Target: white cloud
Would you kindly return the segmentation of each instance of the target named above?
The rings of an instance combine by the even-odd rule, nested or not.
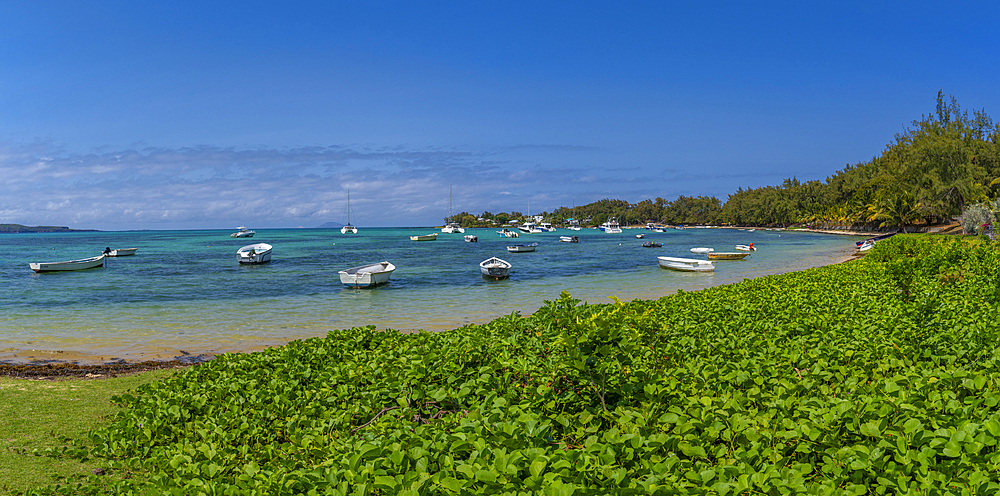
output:
[[[607,197],[626,197],[627,191],[615,191],[615,185],[626,181],[648,189],[653,177],[643,177],[638,169],[589,168],[574,165],[595,151],[589,147],[525,146],[506,148],[463,149],[353,146],[239,149],[209,146],[112,150],[82,154],[69,154],[48,143],[0,146],[0,222],[33,225],[68,225],[78,228],[117,229],[223,228],[242,224],[263,227],[307,226],[346,220],[346,190],[351,189],[352,223],[363,226],[437,225],[447,213],[449,187],[454,187],[454,213],[522,210],[529,201],[533,212],[569,205],[576,196],[580,205]]]

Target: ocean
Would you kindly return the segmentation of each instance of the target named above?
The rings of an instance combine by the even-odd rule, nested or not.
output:
[[[27,234],[0,234],[0,362],[67,361],[81,363],[202,357],[225,352],[248,352],[324,334],[330,330],[370,325],[407,332],[442,330],[490,320],[514,312],[529,314],[564,290],[587,303],[607,303],[613,295],[621,300],[646,299],[764,276],[830,264],[850,256],[858,237],[787,231],[689,228],[658,233],[635,229],[612,235],[591,229],[522,235],[517,239],[500,238],[493,229],[466,229],[480,238],[478,243],[465,243],[461,234],[439,234],[436,241],[413,242],[408,236],[439,231],[431,228],[361,228],[357,235],[342,235],[338,229],[258,229],[254,238],[230,238],[231,230],[97,232]],[[699,245],[732,252],[734,245],[752,243],[759,249],[743,261],[718,261],[714,273],[683,273],[658,268],[656,256],[697,257],[688,250]],[[389,284],[373,289],[349,289],[339,282],[338,270],[386,259],[397,267]],[[108,258],[105,267],[83,271],[39,274],[30,270],[28,263],[70,260],[99,255],[106,248],[139,248],[135,256]],[[241,266],[235,259],[238,247],[261,241],[274,245],[271,263]],[[511,277],[500,282],[481,278],[478,262],[495,255],[514,264]],[[506,244],[539,242],[536,252],[507,253]],[[580,243],[559,243],[559,235],[578,235]],[[642,240],[664,243],[662,248],[643,248]]]

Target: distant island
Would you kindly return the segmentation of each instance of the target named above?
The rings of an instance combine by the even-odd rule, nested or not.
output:
[[[345,225],[339,223],[333,222],[327,222],[317,227],[318,228],[341,228]]]
[[[0,233],[45,233],[68,232],[93,232],[97,230],[87,229],[83,230],[77,229],[71,229],[67,227],[59,226],[27,226],[16,224],[0,224]]]

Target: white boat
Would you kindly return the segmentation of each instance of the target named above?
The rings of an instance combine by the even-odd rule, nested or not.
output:
[[[518,228],[520,232],[534,234],[544,232],[538,228],[534,222],[526,222],[521,225],[520,224]]]
[[[560,242],[578,243],[579,241],[579,237],[577,236],[560,236]]]
[[[498,258],[493,257],[480,263],[481,272],[483,277],[490,278],[497,280],[503,279],[508,277],[512,265],[508,262]]]
[[[745,251],[749,252],[756,251],[756,249],[753,245],[753,243],[748,244],[750,245],[735,245],[735,249],[739,251]]]
[[[458,223],[452,221],[446,224],[440,231],[447,234],[456,233],[464,234],[465,229],[461,227]],[[448,220],[452,220],[452,193],[450,187],[449,194],[449,205]]]
[[[478,242],[478,237],[475,235],[470,235],[465,235],[464,238],[465,242]]]
[[[750,255],[750,253],[746,252],[712,252],[705,255],[712,260],[740,260]]]
[[[356,227],[351,224],[350,219],[350,196],[348,188],[347,197],[347,213],[348,221],[347,225],[343,226],[341,229],[341,233],[344,234],[350,233],[351,234],[357,234],[358,230]]]
[[[124,249],[113,249],[115,250],[107,249],[105,250],[104,254],[109,257],[117,257],[130,256],[135,254],[138,248],[126,248]]]
[[[658,259],[659,266],[664,268],[681,271],[696,272],[707,272],[714,271],[715,266],[713,262],[708,260],[689,259],[685,258],[660,256]]]
[[[410,241],[429,241],[436,240],[438,233],[432,233],[425,235],[418,235],[410,236]]]
[[[662,228],[656,227],[658,228],[653,228],[652,231],[655,232],[659,233],[663,233],[666,231]]]
[[[583,230],[581,229],[583,228],[578,225],[572,225],[566,228],[569,230],[578,231]]]
[[[249,230],[244,226],[239,226],[237,232],[231,234],[231,238],[249,238],[255,236],[255,231]]]
[[[857,251],[860,252],[866,252],[870,250],[874,245],[876,241],[869,240],[865,240],[859,247],[858,245]]]
[[[689,250],[693,253],[700,254],[705,254],[710,253],[715,251],[714,248],[700,247],[696,247],[698,248],[692,248]]]
[[[645,234],[638,234],[634,236],[638,239],[643,239],[645,238]]]
[[[500,237],[515,238],[519,237],[519,233],[516,231],[511,230],[506,228],[505,228],[500,231],[496,231]]]
[[[45,272],[84,270],[104,266],[104,260],[105,256],[103,254],[98,256],[89,258],[76,260],[55,262],[49,262],[29,263],[29,267],[36,273]]]
[[[506,247],[508,252],[516,253],[521,252],[534,252],[539,243],[532,243],[530,244],[524,244],[510,245]]]
[[[623,232],[616,220],[612,219],[602,224],[599,229],[606,233],[611,234],[617,234]]]
[[[237,253],[237,259],[240,264],[260,264],[268,262],[271,260],[272,246],[266,243],[258,243],[241,247]]]
[[[556,229],[551,225],[552,224],[547,222],[543,222],[538,225],[538,229],[543,232],[554,232]]]
[[[344,285],[354,287],[374,287],[380,284],[387,283],[392,273],[396,267],[388,261],[370,264],[339,271],[340,279]]]

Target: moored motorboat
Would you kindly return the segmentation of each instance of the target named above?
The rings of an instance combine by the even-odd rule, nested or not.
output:
[[[645,238],[645,234],[638,234],[634,236],[638,239],[643,239]]]
[[[741,251],[745,251],[749,252],[756,251],[756,249],[753,245],[753,243],[749,243],[749,245],[735,245],[735,249]]]
[[[646,241],[642,243],[642,246],[648,248],[658,247],[662,247],[663,243],[654,242],[650,241]]]
[[[481,272],[483,277],[498,280],[509,277],[510,270],[512,266],[509,262],[503,260],[496,257],[493,257],[480,263]]]
[[[694,248],[689,249],[692,253],[701,254],[705,254],[709,253],[714,252],[714,248],[702,247],[698,247]]]
[[[579,237],[577,236],[560,236],[560,242],[577,243],[579,242]]]
[[[622,233],[623,232],[616,220],[612,219],[607,221],[598,228],[605,233],[614,234]]]
[[[467,242],[478,242],[478,236],[469,234],[464,236],[464,241]]]
[[[532,243],[528,244],[524,244],[510,245],[506,247],[508,252],[516,253],[519,252],[532,252],[536,250],[538,243]]]
[[[518,231],[515,231],[505,228],[499,231],[496,231],[500,237],[515,238],[519,237],[519,235]]]
[[[268,262],[271,260],[272,246],[266,243],[257,243],[255,244],[245,246],[239,249],[237,253],[237,261],[241,264],[260,264]]]
[[[255,231],[250,230],[244,226],[239,226],[237,232],[231,234],[231,238],[249,238],[255,236]]]
[[[410,240],[415,241],[429,241],[437,239],[438,233],[433,233],[425,235],[418,235],[410,236]]]
[[[740,260],[750,255],[750,253],[726,252],[713,252],[706,254],[709,259],[714,260]]]
[[[709,272],[714,271],[715,267],[713,262],[709,260],[690,259],[686,258],[661,256],[657,258],[660,267],[678,271],[697,272]]]
[[[381,284],[387,283],[392,273],[396,267],[388,261],[374,263],[339,271],[340,280],[344,285],[352,287],[374,287]]]
[[[130,256],[135,254],[138,248],[134,248],[114,249],[106,248],[104,254],[109,257],[117,257]]]
[[[100,267],[104,267],[104,261],[105,257],[103,254],[99,256],[76,260],[55,262],[47,262],[29,263],[29,267],[36,273],[44,272],[71,271],[83,270]]]

